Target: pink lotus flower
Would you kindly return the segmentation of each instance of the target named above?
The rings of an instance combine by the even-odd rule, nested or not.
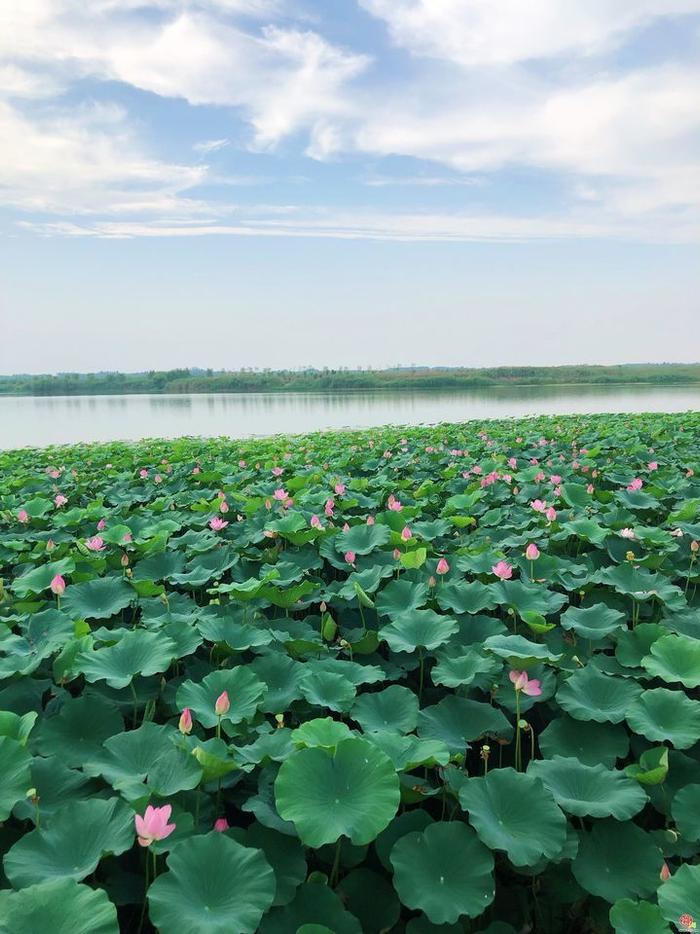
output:
[[[61,494],[57,494],[54,499],[54,504],[57,509],[65,505],[69,501],[65,496]]]
[[[191,733],[193,726],[193,722],[190,709],[186,707],[182,712],[179,719],[178,728],[183,735],[187,735]]]
[[[129,566],[129,557],[127,553],[123,553],[120,559],[120,562],[121,566],[125,568]]]
[[[634,478],[631,482],[627,487],[627,491],[636,491],[640,490],[643,486],[643,482],[641,478]]]
[[[526,671],[510,670],[509,677],[515,688],[516,692],[522,692],[529,696],[539,696],[542,692],[540,679],[528,679]]]
[[[240,469],[244,469],[246,466],[246,461],[244,460],[239,460],[238,465]]]
[[[554,522],[557,517],[557,512],[555,508],[550,506],[545,512],[545,516],[549,522]]]
[[[146,479],[148,476],[148,470],[144,468],[143,468],[139,471],[139,475],[142,479]]]
[[[146,809],[144,815],[135,814],[135,826],[139,844],[143,847],[150,846],[153,842],[165,839],[177,828],[175,823],[168,824],[172,809],[170,804],[157,808],[149,805]]]
[[[539,499],[535,499],[530,504],[532,509],[538,512],[544,513],[547,507],[545,502]]]
[[[53,577],[50,583],[50,589],[53,594],[57,596],[61,596],[65,591],[66,587],[66,583],[63,577],[59,573]]]
[[[354,566],[356,559],[356,555],[354,551],[348,550],[344,556],[344,560],[349,564]]]
[[[96,527],[98,532],[99,531],[103,531],[106,527],[106,522],[104,518],[103,518],[98,521],[98,522]]]
[[[449,572],[450,567],[446,559],[444,557],[439,559],[436,569],[436,573],[439,575],[443,575]]]
[[[499,560],[491,569],[493,574],[503,581],[512,578],[513,568],[506,560]]]
[[[283,468],[278,466],[272,468],[271,472],[273,476],[277,477],[281,476],[283,472]]]
[[[209,523],[209,527],[214,531],[220,531],[224,529],[229,523],[219,517],[213,517]]]
[[[401,537],[403,541],[408,541],[413,537],[410,528],[407,526],[405,526],[401,533]]]
[[[329,498],[326,502],[324,508],[324,514],[328,517],[332,517],[334,509],[335,503],[333,499]]]
[[[201,469],[202,468],[197,465],[192,469],[192,475],[197,475],[201,473]]]
[[[375,520],[373,516],[369,515],[367,518],[366,523],[368,526],[372,526],[375,524]]]
[[[46,473],[53,479],[59,479],[61,471],[56,468],[51,467],[46,467]]]
[[[346,486],[341,482],[335,484],[334,489],[335,494],[342,496],[346,491]]]
[[[214,831],[219,832],[224,832],[229,829],[229,825],[227,819],[223,817],[216,820],[213,826]]]
[[[391,494],[388,498],[387,503],[387,508],[391,511],[402,511],[403,507],[402,503]]]
[[[546,479],[546,475],[543,471],[539,471],[535,476],[534,478],[534,482],[538,482],[538,483],[543,481]]]
[[[231,705],[228,692],[224,690],[217,699],[215,703],[215,714],[219,717],[221,717],[229,711]]]
[[[666,862],[664,861],[661,869],[659,875],[660,880],[663,882],[667,881],[671,876],[670,870]]]
[[[224,499],[220,500],[219,509],[221,513],[225,513],[229,511],[229,507],[228,503]]]
[[[533,561],[537,560],[540,556],[540,552],[536,544],[530,543],[527,547],[525,552],[525,556],[528,560]]]
[[[154,477],[154,481],[156,484],[160,484],[162,482],[162,478],[160,474],[157,473]]]
[[[348,523],[346,522],[345,522],[342,528],[343,533],[344,532],[346,532],[350,531],[350,527]]]
[[[29,515],[25,509],[20,509],[17,514],[17,518],[19,522],[24,523],[29,523],[30,519]]]
[[[560,485],[562,481],[562,477],[560,475],[552,474],[550,477],[550,481],[554,486],[558,486]]]
[[[273,494],[273,498],[278,501],[283,501],[287,499],[288,495],[287,491],[282,488],[277,488]]]
[[[310,521],[310,525],[312,528],[321,529],[323,528],[321,521],[317,515],[312,515]]]
[[[46,543],[46,550],[49,554],[50,553],[55,550],[56,546],[53,540],[52,539],[48,539]]]
[[[647,465],[649,471],[654,471],[658,469],[658,462],[654,461],[650,461]]]
[[[594,488],[593,484],[588,484],[586,488],[587,493],[591,496],[594,492]]]
[[[399,560],[401,556],[401,551],[397,548],[393,550],[393,556],[394,560]]]
[[[624,528],[619,531],[619,536],[625,539],[634,540],[636,536],[634,530],[631,528]]]
[[[99,536],[93,536],[85,541],[85,546],[88,550],[97,552],[103,550],[105,546],[103,539]]]
[[[516,469],[517,467],[517,459],[514,457],[510,457],[507,462],[509,467],[512,469]]]

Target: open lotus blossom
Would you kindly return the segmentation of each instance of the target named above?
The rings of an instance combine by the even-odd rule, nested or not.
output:
[[[516,469],[517,467],[517,459],[514,457],[510,457],[507,462],[509,467],[512,469]]]
[[[19,522],[24,523],[28,523],[30,518],[28,512],[24,509],[20,509],[17,514],[17,518]]]
[[[535,499],[530,504],[532,509],[538,512],[544,513],[547,508],[547,506],[545,502],[539,499]]]
[[[643,486],[643,482],[641,478],[634,478],[627,487],[627,491],[636,491],[640,490]]]
[[[648,470],[650,471],[654,471],[658,469],[658,462],[654,461],[650,461],[647,465]]]
[[[229,711],[231,705],[228,692],[224,690],[215,701],[215,714],[219,717],[221,717]]]
[[[627,527],[621,529],[618,534],[622,538],[631,540],[635,539],[635,531],[631,528]]]
[[[499,560],[491,569],[493,574],[502,580],[506,580],[512,578],[513,570],[512,566],[506,560]]]
[[[536,544],[530,543],[527,547],[525,552],[525,556],[528,560],[533,561],[537,560],[540,556],[540,552]]]
[[[312,528],[321,529],[323,528],[321,521],[317,515],[312,515],[310,521],[310,525]]]
[[[356,555],[354,551],[350,550],[344,554],[344,559],[349,565],[354,565],[356,560]]]
[[[229,829],[229,825],[227,819],[223,817],[216,820],[213,826],[214,831],[219,832],[224,832]]]
[[[332,517],[334,512],[335,502],[331,497],[326,502],[324,508],[324,514],[328,517]]]
[[[282,488],[277,488],[273,494],[273,498],[278,501],[283,501],[287,499],[288,495],[287,491]]]
[[[283,473],[283,468],[278,466],[272,468],[271,472],[273,476],[278,477],[282,475]]]
[[[190,709],[186,707],[182,712],[179,719],[178,728],[183,735],[187,735],[191,733],[193,726],[193,722]]]
[[[411,529],[406,525],[401,532],[401,537],[403,541],[407,541],[412,538],[412,534]]]
[[[346,491],[346,486],[341,482],[335,484],[334,489],[335,494],[342,496]]]
[[[61,494],[57,494],[54,498],[54,505],[59,508],[65,505],[68,501],[67,497]]]
[[[146,847],[150,846],[153,842],[165,839],[176,829],[176,823],[168,823],[172,809],[170,804],[157,808],[149,805],[143,815],[135,814],[135,826],[139,845]]]
[[[219,517],[213,517],[209,523],[209,527],[214,531],[221,531],[229,524],[228,521],[224,520]]]
[[[521,692],[529,696],[540,696],[542,692],[540,679],[528,679],[527,672],[513,669],[509,673],[509,677],[515,688],[516,692]]]
[[[53,578],[50,583],[50,589],[53,594],[57,596],[61,596],[65,591],[66,587],[66,583],[64,579],[60,574],[56,574]]]
[[[105,545],[103,539],[99,536],[93,536],[85,541],[85,546],[88,550],[93,551],[100,551],[104,549]]]
[[[148,470],[144,468],[142,468],[139,472],[139,476],[143,479],[147,478],[148,476]]]
[[[391,511],[402,511],[403,507],[402,503],[391,494],[388,498],[387,503],[387,508]]]
[[[443,575],[448,573],[450,569],[448,561],[443,557],[438,560],[436,571],[437,575]]]

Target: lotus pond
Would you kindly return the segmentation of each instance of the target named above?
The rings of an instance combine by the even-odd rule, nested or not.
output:
[[[354,934],[456,932],[609,932],[649,934],[692,929],[700,909],[700,414],[546,418],[241,441],[188,439],[0,453],[0,926],[2,934],[157,932],[164,934]]]

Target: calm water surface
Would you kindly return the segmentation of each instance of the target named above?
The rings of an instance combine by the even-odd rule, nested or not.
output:
[[[0,449],[66,443],[190,435],[239,437],[287,432],[299,433],[328,428],[379,426],[392,423],[409,425],[492,417],[497,418],[544,414],[653,411],[674,412],[700,409],[700,387],[537,387],[513,389],[482,389],[448,392],[298,393],[145,395],[41,397],[0,397]]]

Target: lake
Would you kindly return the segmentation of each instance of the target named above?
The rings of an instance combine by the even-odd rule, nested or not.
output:
[[[656,411],[674,412],[700,409],[700,387],[628,386],[613,387],[567,386],[408,392],[209,394],[36,397],[0,397],[0,447],[5,449],[65,443],[189,435],[239,437],[280,433],[299,433],[329,428],[381,426],[387,424],[415,424],[547,414]]]

